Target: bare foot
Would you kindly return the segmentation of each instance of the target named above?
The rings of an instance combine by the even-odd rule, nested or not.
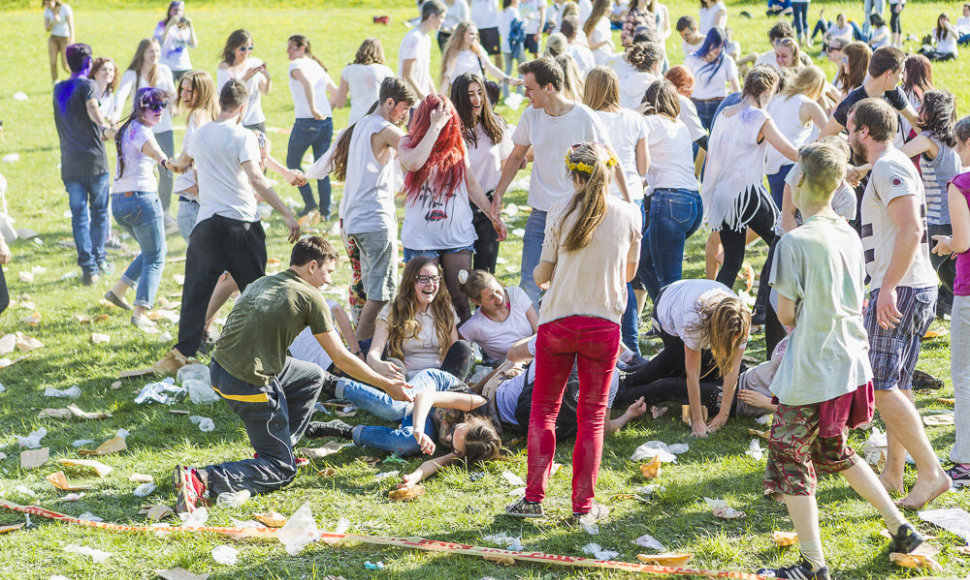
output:
[[[879,481],[890,495],[895,494],[903,494],[905,491],[902,479],[890,478],[885,472],[879,476]]]
[[[950,487],[952,483],[951,479],[941,470],[939,476],[933,480],[927,481],[922,478],[918,479],[908,495],[896,503],[900,508],[913,510],[920,509],[947,491]]]

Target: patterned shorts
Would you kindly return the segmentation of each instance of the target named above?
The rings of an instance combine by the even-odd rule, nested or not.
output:
[[[912,389],[912,374],[918,360],[922,338],[934,319],[937,293],[936,287],[915,288],[909,287],[897,287],[897,308],[902,315],[897,327],[890,329],[884,329],[879,326],[876,315],[876,307],[879,289],[870,291],[870,300],[864,320],[870,343],[869,355],[873,373],[873,386],[875,390]]]
[[[778,493],[788,495],[814,495],[817,483],[816,469],[821,474],[833,474],[851,468],[859,458],[846,441],[847,430],[843,430],[838,436],[825,438],[819,436],[819,405],[789,406],[779,404],[775,413],[768,443],[769,451],[764,482],[766,496]]]

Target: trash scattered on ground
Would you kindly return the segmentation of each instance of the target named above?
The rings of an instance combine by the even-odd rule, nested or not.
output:
[[[769,425],[772,421],[772,415],[770,414],[759,415],[755,420],[755,422],[761,425]]]
[[[314,522],[311,509],[309,503],[304,503],[287,521],[277,534],[279,540],[290,555],[296,555],[307,545],[319,539],[320,533]]]
[[[930,556],[919,554],[904,554],[894,552],[890,554],[890,562],[898,566],[903,567],[917,569],[929,569],[935,571],[942,571],[942,566]]]
[[[662,552],[666,552],[666,547],[652,536],[645,534],[633,541],[634,544],[641,547],[655,550]]]
[[[619,555],[619,552],[604,549],[598,544],[594,543],[590,543],[582,547],[582,551],[587,554],[591,555],[598,560],[611,560]]]
[[[210,432],[214,430],[215,426],[213,421],[211,418],[194,415],[189,417],[190,421],[194,424],[198,426],[201,432]]]
[[[37,339],[18,331],[18,332],[5,335],[0,340],[0,355],[5,355],[17,350],[21,352],[29,352],[45,346]]]
[[[661,441],[649,441],[637,447],[630,459],[633,461],[640,461],[659,456],[662,463],[671,463],[676,462],[678,455],[689,451],[689,445],[685,443],[681,443],[669,445]]]
[[[74,544],[70,544],[64,547],[64,551],[89,556],[96,563],[103,563],[114,554],[112,553],[85,546],[79,546]]]
[[[518,487],[527,485],[526,483],[522,478],[508,470],[504,470],[501,474],[502,478],[510,485]]]
[[[426,491],[424,487],[420,485],[416,485],[405,488],[391,490],[389,493],[389,499],[393,501],[411,501],[423,495]]]
[[[365,561],[364,565],[365,569],[372,571],[384,570],[385,566],[383,562],[379,561],[375,563],[369,561]]]
[[[685,564],[693,558],[693,554],[683,553],[665,553],[661,554],[650,555],[644,554],[637,554],[637,559],[644,563],[665,566],[681,566]]]
[[[40,447],[41,441],[47,434],[46,428],[41,427],[25,437],[17,436],[18,444],[21,449],[35,449]]]
[[[665,491],[666,487],[650,484],[641,486],[634,489],[635,493],[647,498],[651,497],[654,493],[659,492]]]
[[[253,517],[259,522],[268,527],[275,528],[282,528],[287,522],[287,518],[275,511],[272,510],[264,513],[253,513]]]
[[[662,457],[658,454],[653,457],[649,462],[640,466],[642,476],[646,479],[652,479],[657,477],[661,474]]]
[[[197,507],[192,513],[179,513],[178,516],[182,521],[182,525],[185,527],[200,527],[204,526],[208,518],[208,512],[206,507]]]
[[[117,436],[103,443],[97,448],[94,450],[81,449],[77,452],[81,455],[90,456],[101,456],[115,453],[126,450],[127,446],[124,438]]]
[[[64,408],[44,408],[38,414],[37,419],[49,418],[66,419],[78,418],[89,420],[94,420],[110,418],[112,415],[108,412],[88,412],[84,411],[74,404],[71,404]]]
[[[228,545],[220,545],[213,549],[211,553],[214,560],[216,562],[223,565],[234,565],[237,563],[238,555],[238,550]]]
[[[379,473],[374,477],[375,481],[382,481],[389,478],[393,477],[397,477],[399,474],[399,470],[390,471]]]
[[[49,448],[45,447],[44,448],[33,450],[26,450],[21,453],[20,460],[21,468],[25,470],[32,470],[45,464],[49,459]]]
[[[723,519],[738,519],[746,517],[745,513],[729,507],[726,501],[718,499],[716,500],[704,496],[704,500],[711,509],[714,516]]]
[[[797,533],[791,532],[774,531],[771,535],[772,542],[777,546],[782,547],[792,546],[798,544],[798,537]]]
[[[72,446],[76,448],[83,447],[95,443],[95,441],[91,439],[79,439],[72,442]]]
[[[137,497],[145,497],[151,494],[156,488],[155,483],[143,483],[136,487],[132,493]]]
[[[22,495],[29,497],[35,497],[37,494],[27,487],[22,485],[18,485],[15,489],[16,492]]]
[[[878,427],[873,427],[869,436],[863,447],[863,455],[868,463],[880,471],[885,463],[888,453],[888,442],[887,435],[881,431]]]
[[[18,524],[4,525],[0,526],[0,534],[11,532],[23,528],[25,525],[25,523],[16,523]]]
[[[920,519],[944,529],[962,538],[970,545],[970,513],[960,508],[943,508],[945,509],[923,510],[918,512]]]
[[[152,475],[135,473],[133,473],[129,476],[128,481],[134,483],[153,483],[154,479]]]
[[[763,459],[765,450],[762,448],[758,439],[751,439],[748,450],[746,450],[745,454],[759,461]]]
[[[211,574],[204,574],[198,575],[192,573],[180,567],[179,568],[167,569],[156,569],[155,572],[158,576],[164,580],[207,580]]]
[[[103,522],[104,520],[88,511],[78,516],[79,520],[95,522]]]
[[[767,440],[769,439],[769,431],[761,431],[748,428],[748,434]]]
[[[922,416],[923,423],[927,426],[931,426],[954,425],[955,421],[955,415],[953,411],[944,411],[940,412],[929,413]]]
[[[57,471],[46,476],[46,480],[56,488],[63,491],[79,491],[92,489],[93,486],[87,485],[71,485],[63,471]]]
[[[310,459],[319,459],[338,452],[344,448],[351,445],[350,443],[343,443],[335,441],[330,441],[323,445],[323,446],[310,448],[306,447],[300,448],[300,454]]]
[[[221,508],[236,508],[240,507],[249,501],[251,494],[248,490],[241,490],[237,492],[226,492],[222,493],[217,496],[217,506]]]
[[[64,398],[69,398],[76,399],[80,397],[82,393],[80,387],[75,385],[67,389],[62,390],[51,387],[46,388],[43,394],[45,397]]]
[[[102,333],[91,333],[90,337],[92,344],[105,344],[109,342],[111,337],[109,335]]]
[[[135,404],[142,404],[156,402],[166,405],[171,405],[181,398],[185,393],[185,389],[163,381],[150,383],[144,386],[134,400]]]
[[[99,477],[103,478],[113,470],[113,468],[95,460],[77,459],[65,459],[67,458],[58,460],[61,465],[79,467],[86,467],[95,470]]]
[[[503,531],[500,533],[488,535],[483,538],[483,540],[503,547],[504,549],[512,551],[522,551],[524,548],[520,537],[514,537]]]
[[[163,505],[157,505],[150,507],[146,514],[150,520],[157,522],[169,517],[174,517],[174,511],[169,506]]]

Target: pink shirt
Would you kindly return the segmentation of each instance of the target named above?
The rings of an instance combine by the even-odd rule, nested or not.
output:
[[[953,290],[955,296],[970,296],[970,252],[965,252],[958,255],[956,261],[956,276]],[[956,176],[950,183],[956,186],[970,206],[970,171]]]

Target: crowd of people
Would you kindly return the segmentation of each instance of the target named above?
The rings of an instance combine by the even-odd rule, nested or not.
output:
[[[732,37],[723,0],[701,0],[698,13],[675,18],[658,0],[425,0],[399,48],[397,71],[388,68],[379,38],[366,38],[337,80],[298,33],[286,41],[294,119],[283,164],[270,151],[261,99],[273,89],[273,73],[253,52],[253,35],[237,29],[225,41],[215,77],[191,64],[198,37],[183,1],[175,0],[124,70],[76,38],[71,7],[58,0],[44,0],[56,123],[81,282],[87,286],[114,272],[105,250],[118,242],[109,216],[141,249],[104,298],[131,313],[131,324],[147,331],[167,255],[166,236],[180,234],[188,243],[176,345],[152,369],[169,375],[199,355],[210,355],[212,387],[242,421],[255,452],[253,458],[202,467],[178,466],[173,474],[180,513],[227,492],[268,493],[292,482],[302,461],[293,450],[300,438],[334,437],[404,456],[435,455],[399,483],[410,488],[450,463],[488,461],[500,455],[504,430],[528,433],[528,475],[525,495],[505,510],[510,517],[540,517],[557,441],[574,436],[572,506],[575,522],[595,523],[610,511],[593,499],[605,435],[641,417],[652,404],[671,400],[687,405],[691,435],[709,437],[735,416],[773,414],[764,490],[787,506],[799,539],[802,561],[763,573],[782,578],[830,578],[819,538],[816,473],[838,473],[885,518],[894,552],[911,552],[924,541],[899,510],[922,508],[952,486],[970,483],[970,178],[970,117],[958,120],[955,96],[933,85],[933,61],[951,59],[970,37],[970,3],[954,26],[943,13],[918,55],[901,51],[904,0],[890,1],[887,28],[882,0],[867,0],[861,26],[842,13],[808,31],[808,2],[771,0],[770,50],[746,55]],[[956,439],[945,471],[923,429],[911,389],[923,337],[935,317],[952,321],[951,368],[956,401]],[[507,227],[503,201],[519,170],[530,169],[519,284],[505,287],[494,274]],[[888,459],[879,477],[846,443],[847,430],[870,423],[876,408],[888,431]],[[293,247],[288,270],[269,276],[259,201],[281,214]],[[752,310],[734,289],[749,245],[760,237],[769,248]],[[389,426],[312,421],[316,401],[347,399]],[[682,279],[686,242],[707,222],[705,279]],[[298,218],[313,212],[338,223],[343,251],[321,236],[303,236]],[[347,310],[320,294],[338,266],[352,271]],[[294,216],[264,174],[271,170],[300,191],[304,208]],[[767,361],[749,368],[743,358],[754,329],[764,328]],[[529,103],[513,126],[494,105],[520,92]],[[830,80],[808,54],[820,32],[823,57],[838,65]],[[906,453],[916,461],[917,483],[895,504],[889,494],[903,493]],[[674,30],[682,37],[683,64],[672,66],[666,40]],[[640,355],[643,335],[660,338],[663,349],[648,360]],[[220,335],[212,330],[219,308],[239,293]],[[333,110],[350,105],[350,124],[334,134]],[[496,369],[474,385],[469,380],[478,362]],[[344,185],[338,204],[331,201],[331,179]],[[430,68],[435,44],[442,53],[440,71]],[[177,149],[173,117],[186,124]],[[107,162],[111,142],[118,153],[114,169]],[[56,83],[61,65],[71,76]],[[0,263],[10,259],[0,240]]]

